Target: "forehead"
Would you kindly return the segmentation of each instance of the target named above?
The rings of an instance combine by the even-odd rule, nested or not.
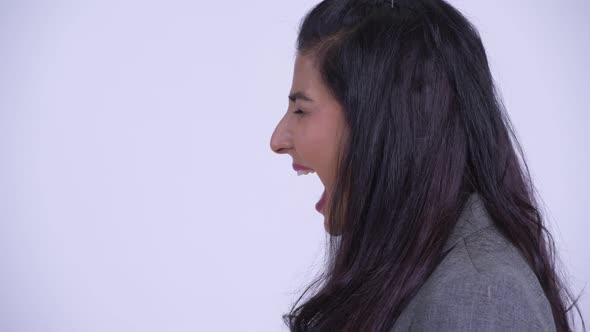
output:
[[[302,55],[297,53],[294,67],[292,87],[292,92],[299,91],[303,92],[308,96],[314,100],[319,99],[326,94],[326,89],[321,79],[320,74],[311,55]]]

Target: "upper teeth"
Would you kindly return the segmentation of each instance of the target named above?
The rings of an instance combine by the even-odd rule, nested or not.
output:
[[[298,175],[298,176],[303,175],[305,175],[311,173],[315,173],[315,171],[311,170],[299,170],[297,171]]]

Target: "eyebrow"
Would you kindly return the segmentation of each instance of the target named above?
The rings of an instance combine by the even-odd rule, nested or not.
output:
[[[293,93],[288,96],[289,99],[294,102],[298,99],[305,100],[303,101],[313,102],[313,100],[300,91]]]

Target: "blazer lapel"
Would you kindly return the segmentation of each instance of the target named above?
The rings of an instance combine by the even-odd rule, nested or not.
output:
[[[486,227],[493,225],[493,222],[484,205],[481,197],[478,193],[474,193],[469,196],[459,217],[455,226],[445,244],[443,247],[443,252],[449,249],[462,239]]]

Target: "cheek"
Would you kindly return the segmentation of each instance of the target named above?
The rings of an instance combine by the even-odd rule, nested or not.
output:
[[[331,179],[333,175],[333,168],[335,163],[337,143],[332,133],[328,132],[326,130],[317,132],[312,135],[308,136],[305,145],[305,154],[309,161],[313,163],[313,167],[323,175],[325,181],[329,181],[325,184],[331,183]]]
[[[329,150],[332,144],[331,133],[324,128],[318,126],[308,128],[310,129],[306,131],[306,135],[303,137],[305,141],[304,148],[310,157],[314,157],[315,160],[321,159],[325,159],[329,156],[331,151]]]
[[[323,160],[326,159],[326,155],[327,155],[325,139],[321,137],[313,137],[307,136],[304,143],[301,147],[302,152],[306,157],[309,161],[314,163],[316,168],[323,164]]]
[[[332,169],[334,165],[338,145],[340,144],[340,139],[339,135],[342,135],[342,130],[337,120],[333,117],[328,118],[319,116],[306,124],[305,129],[301,133],[298,147],[303,158],[312,164],[315,169],[321,172],[329,179],[332,175]]]

